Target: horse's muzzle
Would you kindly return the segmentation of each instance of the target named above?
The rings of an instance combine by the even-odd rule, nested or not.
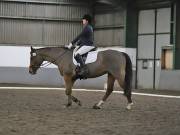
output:
[[[29,73],[33,75],[37,73],[36,72],[32,70],[34,69],[30,66],[29,67]]]

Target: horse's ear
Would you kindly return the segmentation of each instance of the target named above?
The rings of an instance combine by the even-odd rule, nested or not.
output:
[[[31,46],[31,52],[34,52],[35,49]]]

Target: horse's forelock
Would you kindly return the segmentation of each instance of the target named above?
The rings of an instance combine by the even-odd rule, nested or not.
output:
[[[31,49],[31,53],[30,51],[31,56],[37,56],[39,53],[40,49],[33,49],[35,48]]]

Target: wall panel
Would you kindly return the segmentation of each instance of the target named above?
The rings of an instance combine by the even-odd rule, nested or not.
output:
[[[25,4],[23,3],[19,3],[19,4],[12,2],[14,3],[6,2],[8,3],[4,2],[0,2],[0,16],[25,16]]]
[[[81,17],[86,13],[90,13],[90,9],[85,1],[84,6],[80,5],[84,2],[75,0],[32,0],[34,1],[29,0],[25,1],[26,0],[18,0],[16,1],[0,1],[0,44],[23,45],[27,46],[31,45],[38,46],[51,46],[68,44],[82,30]]]
[[[108,29],[106,30],[96,30],[94,35],[95,39],[95,44],[98,46],[123,46],[124,44],[124,29]]]
[[[0,40],[1,44],[16,44],[20,45],[27,44],[42,44],[42,23],[39,21],[22,20],[18,20],[4,19],[6,20],[0,19],[0,26],[1,24],[0,31],[1,31],[0,36]]]
[[[106,25],[104,26],[111,25],[115,25],[113,26],[118,25],[124,25],[124,20],[125,22],[124,17],[125,19],[124,12],[125,11],[121,11],[117,12],[110,13],[100,14],[96,14],[95,17],[95,26],[102,26]]]
[[[44,45],[55,45],[60,46],[58,45],[63,45],[67,44],[72,41],[72,40],[80,31],[82,26],[78,23],[65,23],[67,22],[61,23],[53,22],[49,21],[44,24]]]
[[[100,12],[102,13],[95,13],[95,34],[94,38],[95,40],[95,44],[98,46],[125,46],[125,10],[117,10],[119,11],[104,12],[106,13]]]

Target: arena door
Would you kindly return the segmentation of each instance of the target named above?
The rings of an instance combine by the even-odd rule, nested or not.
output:
[[[160,9],[140,10],[139,14],[138,23],[138,38],[137,59],[137,88],[144,89],[158,89],[161,69],[161,48],[164,46],[170,45],[170,34],[171,14],[171,8],[160,8]]]

